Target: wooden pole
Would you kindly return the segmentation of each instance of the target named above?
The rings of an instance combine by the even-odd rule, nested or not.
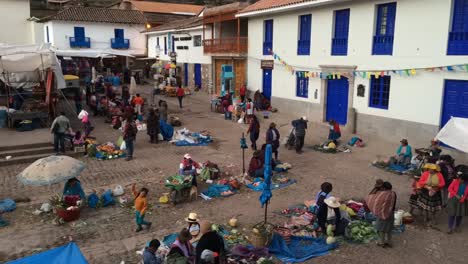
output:
[[[269,202],[268,200],[265,204],[265,208],[264,219],[264,223],[266,226],[267,222],[267,214],[268,202]]]

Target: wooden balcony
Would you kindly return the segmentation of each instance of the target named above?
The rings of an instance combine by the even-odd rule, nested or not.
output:
[[[248,37],[227,37],[226,38],[210,39],[203,40],[204,52],[206,54],[233,53],[238,54],[246,54],[248,47]]]

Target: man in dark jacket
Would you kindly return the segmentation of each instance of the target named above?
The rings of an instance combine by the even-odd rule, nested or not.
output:
[[[304,116],[300,118],[300,119],[292,121],[292,125],[295,129],[295,133],[296,141],[295,139],[296,151],[298,153],[302,153],[302,149],[304,144],[304,140],[306,132],[307,126],[307,117]]]
[[[200,225],[200,230],[202,235],[196,247],[196,263],[205,263],[202,259],[202,254],[205,250],[209,250],[215,253],[214,263],[216,264],[225,263],[225,257],[226,259],[224,242],[222,238],[216,231],[212,231],[211,227],[211,223],[206,221],[202,221]]]

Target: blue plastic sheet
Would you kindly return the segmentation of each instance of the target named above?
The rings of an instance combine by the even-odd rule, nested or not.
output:
[[[164,140],[168,141],[172,139],[174,132],[174,128],[169,124],[164,121],[165,120],[160,119],[160,131],[162,135]]]
[[[393,171],[401,173],[405,172],[408,168],[404,166],[392,164],[393,165],[389,165],[388,168],[389,169]]]
[[[178,237],[178,233],[175,233],[168,235],[164,237],[162,243],[166,245],[166,246],[170,248],[177,238]]]
[[[63,246],[59,247],[46,251],[13,261],[7,262],[7,264],[45,264],[43,263],[52,264],[86,264],[88,263],[78,247],[73,241]]]
[[[223,196],[220,194],[223,192],[229,191],[233,191],[232,187],[228,185],[225,185],[213,184],[209,186],[207,190],[202,193],[205,195],[213,198],[215,197],[219,197]]]
[[[281,236],[277,234],[274,234],[271,243],[269,247],[269,252],[275,255],[279,259],[285,263],[292,263],[303,262],[311,258],[322,256],[328,254],[329,250],[335,249],[338,245],[336,243],[328,245],[324,238],[303,237],[291,236],[291,241],[288,245]]]
[[[16,204],[14,200],[10,199],[3,199],[5,200],[0,200],[0,211],[5,212],[10,212],[15,210],[16,208]]]
[[[213,141],[211,136],[203,136],[198,133],[192,133],[191,136],[196,139],[196,143],[191,143],[185,140],[180,140],[175,143],[176,146],[206,146],[212,142]]]
[[[255,191],[260,192],[264,190],[265,186],[265,184],[261,181],[264,181],[260,178],[257,178],[253,181],[256,182],[262,182],[257,186],[252,185],[254,184],[248,184],[247,187]],[[284,188],[297,182],[296,181],[296,180],[291,179],[286,183],[278,184],[274,184],[276,183],[271,184],[271,190],[279,189]]]

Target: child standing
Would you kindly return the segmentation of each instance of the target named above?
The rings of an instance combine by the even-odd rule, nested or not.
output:
[[[151,222],[147,222],[144,220],[145,214],[147,207],[147,199],[148,189],[146,188],[141,188],[139,192],[137,192],[136,188],[136,184],[132,184],[132,191],[135,198],[135,218],[137,226],[136,232],[138,232],[142,230],[142,225],[143,225],[147,226],[148,230],[150,228],[152,223]]]

